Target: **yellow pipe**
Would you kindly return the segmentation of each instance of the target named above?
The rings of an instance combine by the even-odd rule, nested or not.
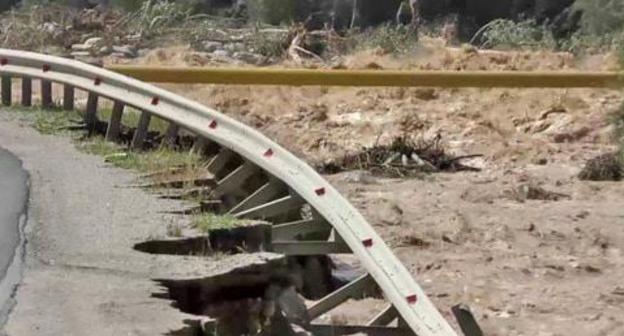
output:
[[[188,83],[246,85],[325,86],[376,87],[433,87],[456,88],[464,87],[487,88],[501,87],[514,88],[619,88],[624,86],[624,73],[614,72],[532,72],[510,71],[506,72],[474,71],[406,71],[384,70],[323,70],[256,68],[251,69],[231,68],[167,67],[113,65],[106,68],[146,82],[163,83]]]

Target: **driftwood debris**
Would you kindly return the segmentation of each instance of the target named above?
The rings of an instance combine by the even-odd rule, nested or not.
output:
[[[322,173],[331,174],[351,170],[368,170],[377,175],[392,177],[411,177],[423,173],[439,172],[476,171],[480,169],[461,164],[462,160],[483,156],[479,154],[475,155],[455,156],[448,154],[441,141],[441,136],[437,135],[434,139],[413,141],[409,136],[402,136],[394,138],[390,144],[382,145],[377,144],[355,153],[351,153],[325,163],[316,168]]]

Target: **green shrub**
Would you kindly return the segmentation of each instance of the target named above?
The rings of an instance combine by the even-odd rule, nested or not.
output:
[[[113,7],[128,11],[135,11],[139,9],[144,2],[147,2],[144,0],[111,0],[111,4]]]
[[[484,26],[473,40],[480,37],[481,43],[481,47],[490,48],[517,48],[540,49],[555,49],[557,45],[556,41],[551,31],[544,25],[537,24],[533,19],[517,22],[506,19],[497,19]]]
[[[378,48],[387,53],[405,53],[411,51],[417,45],[418,37],[416,33],[408,27],[402,26],[397,26],[393,24],[385,24],[381,26],[364,32],[356,36],[356,45],[366,48]]]
[[[132,25],[135,31],[143,36],[156,36],[160,35],[167,29],[180,24],[184,23],[192,18],[192,6],[188,3],[171,2],[164,0],[153,0],[149,1],[144,1],[141,5],[138,10],[133,13]]]
[[[272,25],[289,24],[295,19],[297,6],[297,0],[248,0],[248,11],[249,17],[252,22],[260,22]]]
[[[282,57],[289,46],[289,40],[287,35],[275,34],[268,34],[260,31],[259,27],[255,27],[252,34],[245,43],[256,53],[269,57]]]
[[[620,63],[620,67],[624,69],[624,34],[622,35],[623,39],[620,42],[617,48],[617,53]]]
[[[610,117],[612,123],[614,127],[614,134],[618,142],[624,143],[624,103],[620,108],[612,113]]]
[[[608,34],[620,31],[624,29],[624,0],[577,0],[574,5],[575,9],[582,10],[583,14],[581,20],[581,28],[583,32],[592,35],[597,35]]]
[[[192,219],[192,225],[202,232],[208,233],[212,230],[233,228],[244,225],[245,222],[234,217],[230,215],[224,215],[222,216],[210,213],[205,213],[196,215]]]

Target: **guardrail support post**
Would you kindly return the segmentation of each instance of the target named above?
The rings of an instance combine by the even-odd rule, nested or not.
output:
[[[96,124],[97,120],[97,116],[98,98],[97,94],[89,92],[88,96],[84,120],[90,135],[94,131]]]
[[[144,142],[147,136],[149,128],[149,124],[151,119],[150,113],[143,111],[141,114],[134,136],[132,141],[131,148],[135,150],[140,150],[143,148]]]
[[[25,107],[30,107],[32,104],[32,80],[31,78],[23,77],[21,80],[21,92],[22,90],[21,104]]]
[[[52,95],[52,82],[47,80],[41,80],[41,103],[42,107],[47,108],[51,108],[53,104]]]
[[[118,140],[120,131],[121,123],[122,116],[124,108],[124,104],[115,100],[111,115],[108,125],[106,135],[106,141],[116,142]]]
[[[167,129],[164,137],[162,141],[161,147],[166,147],[170,148],[174,146],[176,141],[177,136],[179,131],[179,126],[176,124],[172,122],[171,121]]]
[[[2,76],[1,88],[2,92],[2,104],[5,106],[10,106],[12,103],[12,81],[10,76]]]
[[[63,104],[63,109],[66,111],[70,111],[74,110],[74,105],[75,91],[73,86],[69,85],[64,85]]]

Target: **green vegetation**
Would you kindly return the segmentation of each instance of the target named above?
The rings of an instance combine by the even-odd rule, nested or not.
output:
[[[155,1],[144,1],[137,10],[131,13],[131,20],[128,21],[132,31],[146,37],[162,35],[167,30],[175,26],[179,26],[193,19],[193,6],[188,2],[169,1],[163,0]]]
[[[126,107],[122,116],[122,124],[128,127],[136,127],[140,118],[141,113],[142,112],[138,110],[131,107]],[[150,121],[149,130],[164,133],[167,129],[169,125],[169,122],[165,120],[156,117],[152,117]],[[105,120],[109,120],[112,113],[112,108],[102,108],[98,113],[100,119]]]
[[[82,140],[77,140],[75,143],[78,149],[86,153],[95,155],[106,156],[122,152],[125,150],[122,147],[116,144],[107,141],[101,136],[97,136],[95,137],[89,138]]]
[[[615,34],[621,33],[624,29],[624,0],[576,0],[574,5],[576,9],[584,11],[581,21],[581,28],[584,33],[595,36]]]
[[[71,126],[75,126],[76,122],[80,120],[80,115],[74,111],[64,111],[60,110],[56,111],[36,109],[30,113],[33,113],[33,125],[36,130],[43,134],[51,134],[68,133]]]
[[[618,110],[614,111],[611,117],[611,122],[614,126],[614,135],[616,143],[618,143],[619,147],[619,160],[622,166],[623,171],[624,169],[624,103]]]
[[[554,49],[557,45],[556,41],[551,32],[545,25],[538,25],[535,20],[528,20],[517,22],[505,19],[496,19],[481,29],[481,47],[490,48],[517,49]]]
[[[418,38],[417,34],[408,27],[404,26],[398,26],[388,23],[376,28],[368,30],[355,36],[355,45],[361,48],[376,48],[381,49],[381,52],[395,54],[406,53],[413,50],[417,44]]]
[[[297,7],[297,0],[248,0],[248,10],[249,16],[252,22],[260,22],[274,25],[289,24],[294,20]]]
[[[141,172],[155,172],[174,167],[184,167],[190,170],[199,169],[203,164],[202,158],[198,155],[190,152],[181,152],[165,148],[144,152],[122,151],[110,153],[105,149],[100,153],[92,153],[97,154],[104,155],[107,162],[109,162],[120,168],[131,169]]]
[[[29,124],[39,132],[43,134],[54,134],[71,133],[70,127],[78,125],[76,123],[82,119],[79,113],[74,111],[65,111],[58,109],[48,109],[44,110],[39,107],[26,108],[20,107],[15,107],[6,111],[14,114],[19,120]]]
[[[244,225],[245,221],[240,220],[230,215],[217,215],[209,213],[205,213],[194,216],[192,219],[192,225],[199,230],[203,232],[208,232],[212,230],[219,229],[225,229],[232,228]]]
[[[286,38],[284,38],[278,35],[271,35],[260,32],[260,28],[257,24],[253,29],[253,33],[249,40],[249,45],[253,51],[264,56],[271,57],[279,57],[283,56],[286,49],[288,48],[289,44]]]
[[[21,120],[30,124],[39,132],[43,134],[58,134],[81,135],[75,142],[78,149],[84,152],[105,157],[107,161],[118,167],[136,170],[142,172],[149,172],[158,171],[173,167],[184,167],[191,171],[200,169],[204,164],[202,157],[196,153],[175,151],[167,148],[161,148],[153,151],[137,152],[130,151],[126,148],[114,143],[108,142],[101,136],[82,138],[83,131],[71,131],[71,126],[76,126],[81,117],[80,113],[75,111],[47,110],[37,108],[16,108],[11,110],[15,112]],[[138,113],[124,113],[124,124],[128,126],[136,125],[138,121]],[[168,124],[162,120],[155,120],[153,130],[163,131]],[[110,115],[110,111],[103,110],[102,115]]]
[[[616,49],[624,43],[624,0],[577,0],[574,5],[573,11],[582,11],[580,22],[580,29],[567,38],[558,40],[554,36],[548,22],[539,24],[534,20],[515,21],[504,19],[496,19],[485,26],[473,37],[473,42],[479,42],[482,47],[510,49],[514,48],[527,49],[540,49],[570,51],[576,53],[589,53]]]

